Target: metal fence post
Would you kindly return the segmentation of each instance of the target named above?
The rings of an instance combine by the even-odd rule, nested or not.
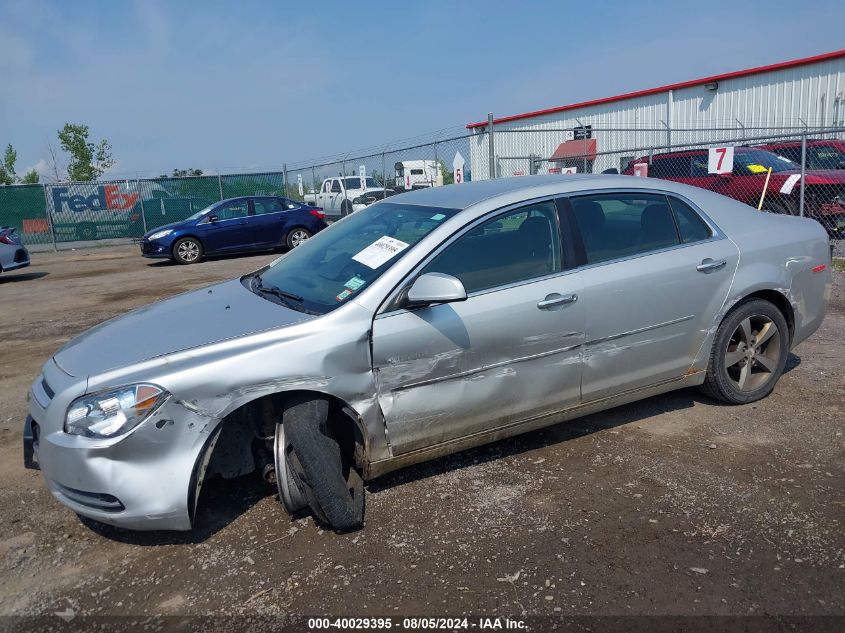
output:
[[[347,159],[344,157],[342,164],[343,189],[344,199],[344,204],[342,204],[341,213],[341,217],[345,216],[344,215],[344,208],[348,209],[348,204],[346,204],[348,201],[347,191],[346,170],[345,164]]]
[[[48,185],[43,185],[42,188],[44,194],[45,202],[45,213],[52,242],[54,250],[54,252],[57,252],[57,243],[56,239],[55,228],[54,228],[50,211],[49,199],[48,190]]]
[[[488,130],[488,162],[489,178],[492,179],[496,178],[496,168],[495,151],[493,123],[494,120],[492,112],[488,112],[488,122],[487,126]]]
[[[386,189],[387,189],[387,181],[386,168],[385,157],[385,153],[383,150],[382,155],[382,176],[383,182],[382,186]]]
[[[222,178],[220,174],[217,175],[220,201],[224,199],[223,195],[223,191]]]
[[[803,217],[804,216],[805,196],[805,181],[806,159],[807,140],[806,136],[806,132],[803,132],[801,136],[801,169],[800,178],[799,201],[799,215]]]
[[[144,235],[148,231],[146,218],[145,213],[144,201],[143,196],[141,189],[141,181],[136,179],[136,184],[140,203],[141,207],[141,212],[142,224]]]
[[[283,165],[284,193],[284,197],[288,197],[288,188],[289,180],[287,164],[285,162]]]
[[[315,167],[313,166],[311,167],[312,175],[312,181],[311,188],[316,190],[319,191],[317,187],[315,171]]]

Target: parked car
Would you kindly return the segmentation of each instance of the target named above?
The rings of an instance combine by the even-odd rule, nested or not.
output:
[[[251,274],[147,306],[88,331],[59,350],[32,385],[24,435],[25,463],[40,467],[52,495],[74,511],[98,521],[134,529],[190,529],[203,482],[213,476],[234,477],[257,470],[277,486],[284,508],[294,513],[306,509],[337,530],[354,529],[363,523],[363,482],[408,465],[676,389],[700,385],[712,397],[735,405],[752,402],[769,395],[782,373],[790,350],[821,326],[831,286],[829,241],[820,224],[805,218],[763,213],[704,189],[653,179],[578,174],[569,177],[533,176],[423,189],[375,204],[336,223],[285,256]]]
[[[278,197],[254,196],[227,199],[213,204],[181,221],[159,227],[146,233],[140,243],[142,255],[149,258],[169,258],[180,264],[192,264],[198,262],[205,256],[257,250],[267,250],[283,247],[293,249],[326,227],[325,215],[320,208]]]
[[[383,199],[392,193],[379,186],[372,177],[361,178],[357,177],[346,177],[328,178],[324,180],[319,192],[305,197],[306,202],[313,204],[323,209],[327,214],[345,216],[362,209],[368,205]]]
[[[749,147],[735,147],[734,152],[734,166],[732,174],[708,174],[708,149],[698,149],[652,155],[648,170],[648,176],[670,180],[711,190],[756,207],[759,201],[765,185],[768,169],[773,168],[766,192],[764,209],[777,213],[799,215],[800,167],[787,158],[759,148]],[[839,234],[845,226],[845,170],[805,170],[805,215],[815,218],[833,234]],[[635,165],[649,162],[649,156],[643,156],[631,162],[623,173],[627,175],[634,175]]]
[[[822,140],[807,140],[806,145],[806,169],[817,170],[845,169],[845,141],[836,139],[826,139]],[[792,140],[760,145],[758,147],[787,158],[800,165],[801,161],[801,141]]]
[[[23,246],[20,238],[14,227],[0,227],[0,272],[4,272],[19,269],[30,265],[30,258],[27,249]]]

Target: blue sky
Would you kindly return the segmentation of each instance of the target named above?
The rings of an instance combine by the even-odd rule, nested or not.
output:
[[[18,173],[48,158],[47,143],[65,122],[88,123],[94,139],[109,138],[118,162],[113,175],[154,175],[180,166],[217,170],[275,169],[289,163],[427,134],[484,118],[489,110],[506,115],[835,50],[844,46],[845,3],[840,2],[562,2],[328,2],[155,2],[53,2],[46,0],[0,0],[0,146],[11,142],[18,151]]]

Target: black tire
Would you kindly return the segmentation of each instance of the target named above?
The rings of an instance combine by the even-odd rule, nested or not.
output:
[[[289,251],[299,246],[304,241],[311,237],[311,232],[303,227],[295,227],[289,231],[285,238],[285,244]]]
[[[338,531],[348,531],[362,527],[364,514],[364,487],[360,475],[349,461],[350,455],[344,455],[338,442],[329,432],[329,400],[308,394],[293,394],[285,403],[282,422],[285,428],[285,437],[291,449],[288,460],[300,490],[314,514]]]
[[[789,332],[785,317],[775,305],[762,299],[752,299],[739,304],[727,314],[718,328],[712,347],[705,380],[701,388],[706,395],[730,404],[744,404],[756,401],[770,394],[783,372],[789,352]],[[769,331],[769,324],[774,324],[775,331]],[[761,335],[765,337],[760,342],[756,339]]]
[[[84,223],[77,225],[75,233],[78,240],[85,241],[95,240],[97,237],[97,229],[95,225],[91,223]]]
[[[174,261],[182,265],[189,265],[201,261],[204,251],[202,244],[199,239],[192,237],[182,237],[173,244],[171,254]]]
[[[344,216],[352,214],[354,210],[352,202],[348,200],[344,200],[341,205],[341,215]]]

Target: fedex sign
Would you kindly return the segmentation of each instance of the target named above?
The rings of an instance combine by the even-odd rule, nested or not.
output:
[[[70,212],[81,213],[88,211],[130,211],[139,200],[139,193],[124,193],[120,191],[120,185],[116,184],[100,185],[90,195],[70,194],[70,187],[60,186],[52,187],[52,205],[55,212],[62,212],[67,208]]]

